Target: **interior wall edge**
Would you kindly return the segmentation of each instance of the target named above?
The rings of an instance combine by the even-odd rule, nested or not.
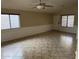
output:
[[[66,32],[72,33],[76,33],[76,28],[78,27],[74,26],[76,27],[72,29],[66,28],[61,29],[63,28],[59,28],[55,25],[51,24],[49,25],[42,25],[38,26],[26,27],[18,29],[6,30],[2,30],[1,33],[1,42],[8,41],[9,40],[18,39],[19,38],[28,36],[33,35],[40,33],[46,32],[52,30],[56,30]],[[16,34],[16,35],[15,36],[15,34]]]
[[[53,26],[53,24],[49,24],[51,25],[42,25],[38,26],[26,27],[18,29],[6,30],[2,30],[1,33],[1,42],[8,41],[9,40],[18,39],[19,38],[28,36],[40,33],[49,31],[54,29]]]

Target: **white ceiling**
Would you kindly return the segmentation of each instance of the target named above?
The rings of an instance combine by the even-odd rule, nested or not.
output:
[[[43,0],[41,1],[46,3],[46,4],[54,6],[55,7],[49,8],[51,7],[41,10],[39,10],[35,8],[33,8],[35,5],[39,3],[39,0],[1,0],[1,8],[15,9],[20,10],[30,11],[43,12],[53,13],[58,12],[64,9],[77,9],[77,3],[78,5],[77,0]]]

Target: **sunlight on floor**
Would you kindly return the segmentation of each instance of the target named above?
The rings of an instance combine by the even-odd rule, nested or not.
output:
[[[56,32],[53,33],[49,32],[49,34],[40,35],[35,37],[26,39],[26,40],[14,43],[13,44],[7,45],[1,48],[2,50],[1,49],[2,56],[1,54],[2,58],[0,59],[74,59],[74,51],[75,53],[74,49],[75,49],[73,44],[74,44],[75,41],[73,40],[75,40],[71,34],[70,35],[66,33],[63,33],[66,35],[62,35],[64,34],[59,32],[54,33]]]
[[[70,36],[63,36],[62,34],[60,42],[61,44],[64,48],[68,48],[68,49],[72,47],[73,42],[73,38]]]

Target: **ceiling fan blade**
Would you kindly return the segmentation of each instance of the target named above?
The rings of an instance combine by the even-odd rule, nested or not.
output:
[[[51,5],[45,5],[45,7],[54,7]]]
[[[31,8],[35,8],[37,7],[33,7]]]
[[[41,4],[41,0],[39,0],[40,2]]]

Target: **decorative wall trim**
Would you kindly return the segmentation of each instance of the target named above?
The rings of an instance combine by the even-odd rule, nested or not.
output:
[[[53,25],[53,28],[56,30],[65,32],[72,33],[77,33],[77,29],[78,29],[77,25],[73,25],[75,26],[73,28],[69,28],[65,27],[67,28],[55,25]]]
[[[27,27],[16,29],[6,30],[2,30],[1,33],[1,42],[7,41],[20,38],[25,37],[32,35],[38,34],[44,32],[46,32],[52,30],[56,30],[66,32],[72,33],[76,33],[77,32],[77,28],[76,24],[74,28],[65,28],[59,27],[55,25],[51,24],[47,25],[43,25],[37,26]]]
[[[40,33],[52,30],[53,29],[52,24],[48,24],[50,25],[43,25],[37,26],[27,27],[16,29],[6,30],[2,30],[1,33],[1,42],[7,41],[20,38],[23,37],[24,37],[37,34]]]

